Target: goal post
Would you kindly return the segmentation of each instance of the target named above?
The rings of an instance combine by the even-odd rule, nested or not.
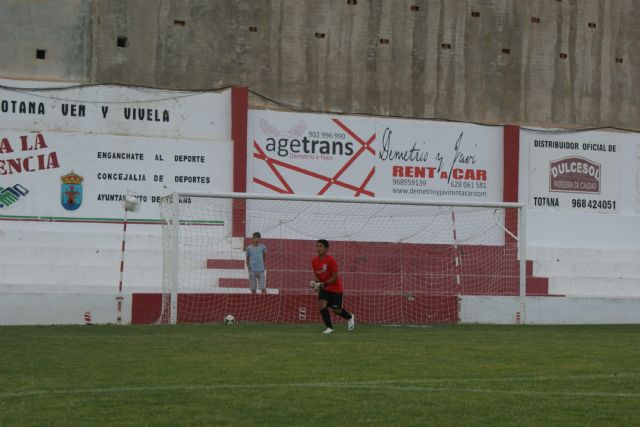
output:
[[[336,258],[344,285],[344,305],[355,313],[360,322],[399,324],[460,323],[525,323],[526,268],[525,213],[521,203],[434,201],[238,193],[207,193],[191,192],[173,194],[162,199],[160,205],[163,222],[163,297],[161,323],[192,322],[221,322],[226,314],[232,314],[238,322],[320,322],[315,293],[307,286],[313,275],[310,264],[316,253],[316,241],[323,238],[330,242],[329,253]],[[265,263],[266,290],[261,290],[259,280],[252,289],[245,261],[245,250],[254,232],[259,232],[266,248]]]

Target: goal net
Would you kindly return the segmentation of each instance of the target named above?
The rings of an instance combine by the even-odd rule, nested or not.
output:
[[[518,237],[521,207],[515,204],[439,204],[427,202],[240,194],[184,194],[169,196],[162,200],[164,269],[161,322],[220,322],[230,313],[240,322],[322,322],[316,306],[317,296],[308,286],[313,277],[311,261],[316,254],[316,240],[323,239],[330,241],[329,253],[336,259],[344,286],[343,306],[356,315],[360,323],[415,324],[453,323],[463,322],[516,323],[524,290],[524,259],[518,256],[522,239]],[[251,292],[245,252],[254,232],[262,233],[261,243],[266,246],[265,265],[265,291]]]

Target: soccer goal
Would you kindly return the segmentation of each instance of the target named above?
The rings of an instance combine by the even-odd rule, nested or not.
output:
[[[317,295],[307,286],[312,278],[311,260],[316,254],[316,240],[325,239],[330,242],[329,253],[336,259],[344,285],[344,305],[357,316],[359,323],[426,324],[469,322],[492,323],[524,323],[525,268],[524,209],[516,203],[472,203],[282,195],[219,193],[180,193],[165,197],[160,204],[163,221],[163,251],[164,255],[162,323],[191,322],[221,322],[229,313],[239,322],[322,322],[316,306]],[[266,288],[264,292],[251,292],[244,252],[254,232],[259,232],[266,247],[265,264]]]

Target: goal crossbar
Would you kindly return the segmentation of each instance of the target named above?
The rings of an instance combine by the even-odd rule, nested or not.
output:
[[[389,204],[400,205],[433,206],[468,207],[485,208],[514,208],[519,209],[524,207],[524,204],[512,202],[494,202],[460,201],[414,200],[402,199],[380,198],[362,198],[344,197],[277,194],[245,193],[225,192],[177,192],[173,193],[179,197],[210,198],[241,199],[264,200],[281,200],[298,201],[319,202],[360,204]],[[170,197],[173,195],[169,195],[165,197]]]

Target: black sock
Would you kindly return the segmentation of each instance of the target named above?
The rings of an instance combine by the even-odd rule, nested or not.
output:
[[[332,323],[331,319],[330,314],[327,308],[325,308],[320,310],[321,315],[324,322],[327,327],[333,329],[332,327]]]
[[[342,317],[348,320],[352,318],[352,316],[346,309],[342,309],[340,315]]]

